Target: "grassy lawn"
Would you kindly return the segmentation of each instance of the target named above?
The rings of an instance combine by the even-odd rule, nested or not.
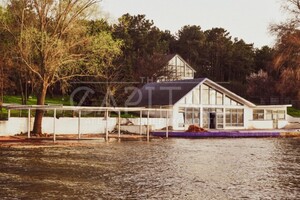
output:
[[[69,98],[56,97],[52,98],[47,97],[45,103],[46,104],[62,104],[66,106],[68,106],[70,105],[70,101]],[[3,101],[4,99],[4,103],[18,104],[22,104],[22,101],[21,96],[15,96],[5,95]],[[33,96],[33,97],[28,98],[27,105],[35,105],[37,101],[36,97]]]
[[[47,97],[45,101],[45,104],[56,104],[68,106],[71,104],[69,98],[56,97],[52,98]],[[3,97],[4,103],[15,104],[22,104],[22,101],[21,96],[17,96],[7,95]],[[26,110],[11,110],[11,116],[14,117],[27,117],[27,113],[28,114]],[[6,109],[0,109],[0,119],[4,120],[7,119],[8,114]],[[28,98],[27,105],[36,105],[37,99],[35,96]],[[63,113],[57,113],[58,115],[65,116],[71,116],[74,114],[70,111],[67,111]],[[47,111],[45,114],[45,116],[53,116],[53,111]],[[31,115],[34,116],[34,112],[33,110]]]
[[[66,106],[70,106],[71,104],[69,97],[63,98],[61,97],[49,98],[50,97],[46,98],[45,104],[58,104]],[[22,102],[21,97],[19,96],[10,96],[6,95],[8,96],[4,96],[4,103],[17,104],[21,104]],[[73,111],[66,111],[58,110],[56,116],[59,117],[69,117],[78,116],[78,113],[73,113]],[[29,115],[28,114],[27,110],[11,110],[11,116],[14,117],[26,117]],[[81,116],[84,117],[104,117],[104,112],[82,112]],[[139,114],[133,113],[126,113],[122,112],[121,115],[122,118],[132,118],[139,117]],[[8,114],[6,109],[0,109],[0,120],[7,120],[7,118]],[[27,105],[35,105],[37,100],[36,97],[32,97],[27,100]],[[49,110],[45,112],[44,116],[47,116],[52,117],[54,113],[53,114],[53,110]],[[117,117],[118,115],[117,113],[111,112],[110,115],[112,117]],[[31,112],[31,116],[34,116],[35,112],[33,109]]]
[[[300,117],[300,110],[293,107],[289,107],[287,108],[288,110],[288,114],[294,117]]]

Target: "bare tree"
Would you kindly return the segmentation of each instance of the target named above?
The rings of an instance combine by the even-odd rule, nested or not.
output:
[[[92,11],[99,2],[99,0],[17,0],[10,0],[7,6],[7,17],[1,20],[1,26],[13,36],[15,46],[14,50],[17,58],[26,68],[36,76],[38,84],[38,88],[37,105],[44,105],[48,87],[57,82],[66,80],[76,76],[82,76],[84,72],[81,69],[81,63],[84,61],[85,55],[82,50],[89,42],[83,21],[89,18]],[[33,133],[42,133],[41,127],[43,112],[42,110],[36,110]]]
[[[296,99],[300,102],[300,45],[300,0],[284,0],[283,3],[283,7],[287,12],[289,14],[289,18],[284,22],[277,24],[273,24],[271,27],[271,31],[277,35],[277,43],[275,47],[274,68],[277,72],[279,77],[279,82],[277,85],[277,90],[283,95],[292,97]]]

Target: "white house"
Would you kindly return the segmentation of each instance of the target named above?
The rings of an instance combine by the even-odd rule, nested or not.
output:
[[[200,78],[198,79],[191,79],[149,83],[145,85],[140,89],[135,91],[130,98],[130,106],[136,106],[152,108],[172,108],[172,112],[168,114],[171,120],[170,125],[172,125],[174,130],[183,130],[192,124],[197,124],[201,127],[209,129],[273,129],[282,128],[288,124],[287,117],[287,107],[292,105],[278,105],[258,106],[230,91],[218,84],[206,78]],[[166,113],[156,112],[151,112],[152,117],[157,117],[161,116],[165,117]]]
[[[165,57],[166,63],[165,70],[171,73],[167,76],[163,76],[158,79],[158,82],[169,81],[179,80],[192,79],[194,78],[194,75],[196,71],[181,57],[177,54],[170,54]]]

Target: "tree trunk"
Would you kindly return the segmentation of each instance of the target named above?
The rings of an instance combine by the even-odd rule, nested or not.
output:
[[[36,110],[34,123],[33,132],[33,133],[37,134],[41,134],[42,132],[42,120],[44,112],[44,110]],[[45,100],[48,86],[44,83],[39,90],[39,93],[37,99],[37,105],[43,105],[45,104]]]

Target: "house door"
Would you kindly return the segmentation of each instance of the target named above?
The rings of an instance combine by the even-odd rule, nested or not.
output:
[[[211,112],[210,114],[209,112],[209,128],[212,129],[216,129],[216,113]]]

